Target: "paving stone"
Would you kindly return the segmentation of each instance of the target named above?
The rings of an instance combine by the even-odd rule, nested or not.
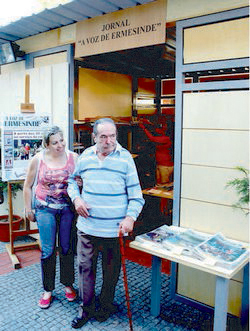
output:
[[[0,276],[0,301],[1,305],[0,318],[0,331],[32,331],[36,330],[43,331],[72,331],[71,322],[78,312],[79,300],[69,303],[65,298],[62,285],[59,281],[59,260],[57,263],[56,288],[54,292],[55,298],[50,308],[45,310],[40,309],[37,304],[42,291],[40,268],[39,262]],[[169,278],[166,274],[162,275],[161,315],[157,318],[150,315],[150,307],[151,273],[150,268],[147,268],[130,261],[126,261],[127,273],[129,285],[130,302],[131,306],[134,331],[201,331],[200,326],[209,324],[213,319],[212,315],[197,310],[186,305],[177,303],[170,300],[169,295]],[[111,316],[107,321],[100,323],[92,319],[80,330],[87,331],[129,331],[129,324],[122,273],[121,273],[116,292],[115,301],[119,304],[119,309],[118,313]],[[96,285],[96,294],[100,293],[102,282],[101,267],[101,261],[99,261]],[[76,281],[74,285],[77,289],[77,279],[78,275],[76,270]]]

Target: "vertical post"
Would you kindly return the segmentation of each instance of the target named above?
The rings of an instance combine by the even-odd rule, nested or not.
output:
[[[11,184],[8,180],[8,196],[9,214],[9,232],[10,240],[11,250],[11,254],[14,254],[13,234],[13,212],[12,195],[12,191]]]
[[[27,74],[25,76],[25,104],[28,104],[30,99],[30,76],[31,75]]]
[[[156,104],[157,114],[160,115],[161,115],[162,111],[161,113],[161,79],[162,78],[158,77],[156,79]]]
[[[214,322],[214,331],[226,331],[227,317],[228,297],[229,279],[224,278],[219,276],[216,276],[216,284],[215,301]]]
[[[131,152],[132,152],[132,131],[128,131],[127,136],[127,143],[128,141],[127,145],[127,149]]]
[[[161,258],[160,258],[156,256],[152,256],[152,279],[151,284],[152,282],[151,289],[151,314],[154,316],[158,316],[160,313],[160,308],[161,288]]]
[[[73,151],[74,133],[74,72],[75,68],[74,63],[74,49],[72,44],[67,47],[66,45],[67,51],[67,61],[69,65],[69,85],[68,94],[69,98],[68,111],[68,133],[69,141],[68,143],[69,149]]]
[[[241,322],[243,327],[245,327],[247,324],[249,317],[249,262],[244,268],[243,278],[242,297],[241,316]]]
[[[132,111],[131,115],[132,117],[132,121],[138,120],[137,119],[138,114],[136,106],[136,98],[138,90],[138,77],[134,76],[132,76],[132,101],[131,99],[132,103]]]

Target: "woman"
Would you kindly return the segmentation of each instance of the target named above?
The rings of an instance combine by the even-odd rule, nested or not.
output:
[[[161,127],[153,127],[155,131],[153,135],[145,126],[145,124],[149,124],[153,126],[154,124],[148,120],[142,118],[139,123],[139,127],[143,130],[149,139],[156,144],[156,150],[155,154],[157,166],[156,173],[157,185],[163,185],[169,183],[171,178],[173,174],[174,166],[172,159],[171,151],[170,150],[172,143],[171,138],[166,135],[167,125],[162,119]]]
[[[66,144],[63,137],[63,133],[59,127],[53,126],[45,135],[43,141],[45,149],[35,155],[30,164],[24,186],[24,190],[25,214],[29,221],[37,221],[40,236],[41,246],[41,261],[42,277],[44,292],[39,302],[39,308],[48,308],[52,301],[52,292],[55,286],[56,256],[56,238],[58,233],[58,239],[60,262],[60,281],[65,287],[65,294],[68,301],[73,301],[76,297],[76,293],[73,287],[74,277],[74,255],[72,249],[72,227],[75,214],[73,206],[67,194],[67,179],[74,169],[78,154],[65,150]],[[33,195],[34,191],[34,205],[35,213],[32,209]]]

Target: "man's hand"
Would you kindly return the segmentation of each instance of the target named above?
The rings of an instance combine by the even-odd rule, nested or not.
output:
[[[91,208],[79,197],[77,197],[74,201],[74,205],[77,213],[81,216],[85,217],[85,218],[89,216],[88,208],[89,209]]]
[[[132,232],[134,225],[134,221],[132,217],[128,216],[120,223],[119,228],[119,233],[121,232],[123,234],[127,233]]]

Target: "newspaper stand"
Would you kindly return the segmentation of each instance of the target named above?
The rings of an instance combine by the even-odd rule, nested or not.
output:
[[[176,279],[175,268],[175,263],[179,264],[217,276],[216,279],[214,294],[215,299],[214,306],[214,322],[213,331],[226,331],[227,327],[227,320],[229,283],[230,279],[243,268],[242,304],[241,311],[241,319],[243,324],[247,323],[249,312],[249,244],[247,243],[234,240],[229,240],[237,244],[242,245],[246,248],[246,252],[242,254],[242,258],[236,259],[236,262],[229,266],[226,263],[225,266],[209,263],[201,260],[194,255],[186,255],[181,253],[182,247],[181,250],[177,249],[167,249],[160,242],[147,240],[139,240],[145,235],[138,235],[136,239],[129,244],[130,247],[152,255],[152,276],[151,299],[151,314],[154,316],[158,316],[160,312],[161,275],[161,259],[166,259],[172,261],[171,274],[171,298],[175,298]],[[200,236],[207,235],[206,233],[198,232]],[[188,231],[185,228],[177,227],[186,231]],[[194,303],[193,299],[190,299],[190,303]],[[188,245],[186,245],[185,249],[189,249]]]
[[[18,251],[27,249],[31,249],[35,248],[40,247],[40,243],[37,239],[36,242],[14,245],[14,240],[16,236],[23,236],[31,234],[35,234],[38,233],[38,229],[30,229],[30,225],[28,220],[25,217],[25,228],[21,230],[13,230],[13,213],[12,196],[12,192],[11,185],[15,183],[19,183],[24,181],[18,180],[20,181],[8,181],[8,194],[9,216],[9,223],[10,243],[6,245],[6,249],[9,255],[12,262],[13,267],[16,269],[20,268],[21,266],[17,256],[16,256],[15,252]]]

